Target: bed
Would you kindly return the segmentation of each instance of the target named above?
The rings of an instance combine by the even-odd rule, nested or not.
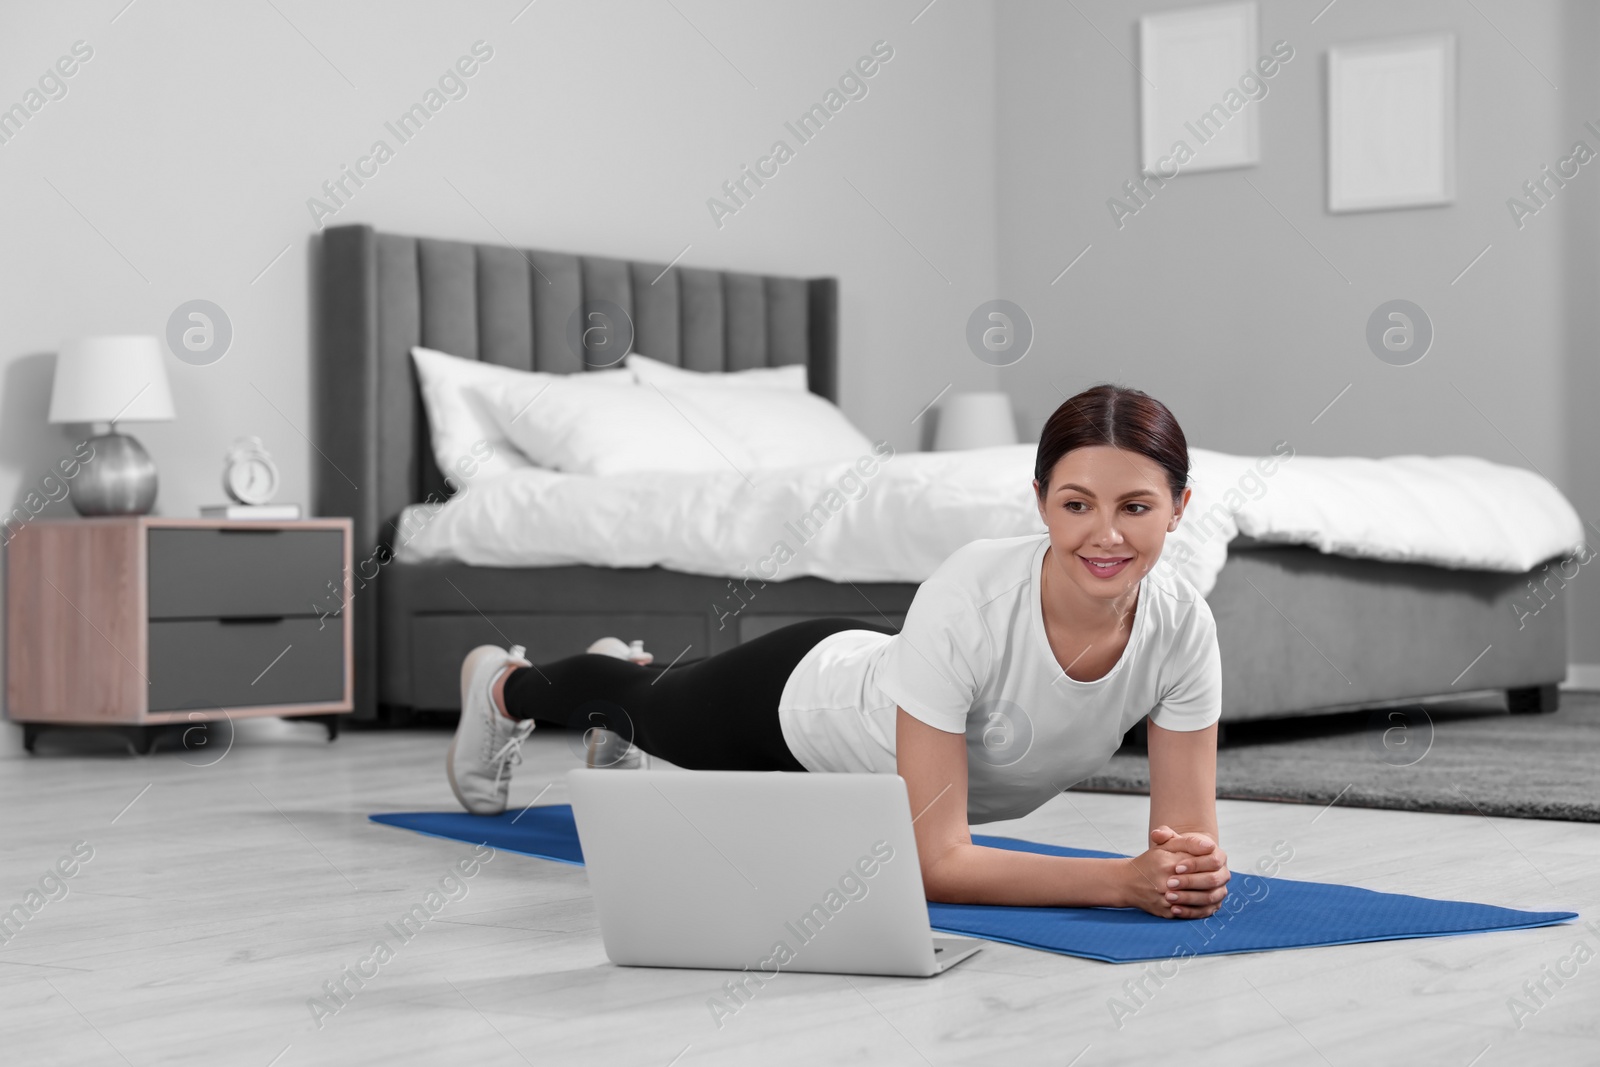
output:
[[[796,620],[835,615],[899,625],[917,588],[915,581],[836,581],[810,574],[763,584],[757,595],[732,599],[730,577],[651,566],[482,566],[446,559],[407,561],[396,557],[402,515],[409,506],[446,500],[450,491],[434,459],[410,353],[416,345],[504,366],[563,374],[587,372],[565,335],[575,314],[601,304],[623,308],[633,321],[634,348],[666,363],[704,372],[803,363],[812,393],[837,401],[839,287],[834,279],[758,275],[383,233],[366,226],[341,226],[322,233],[314,282],[315,350],[313,372],[315,513],[353,518],[357,565],[349,577],[355,636],[356,716],[398,723],[418,712],[456,710],[460,658],[479,643],[524,644],[535,661],[578,653],[602,634],[640,640],[662,660],[710,655]],[[1531,585],[1549,574],[1462,569],[1354,558],[1240,536],[1232,539],[1208,599],[1217,621],[1224,668],[1224,722],[1424,702],[1486,691],[1504,692],[1513,712],[1554,711],[1566,669],[1566,605],[1527,616]]]

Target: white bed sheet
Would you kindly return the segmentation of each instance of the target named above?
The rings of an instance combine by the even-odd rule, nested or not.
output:
[[[478,481],[444,505],[412,505],[403,516],[397,558],[407,562],[452,560],[485,566],[515,567],[584,564],[614,567],[661,567],[689,573],[781,581],[807,574],[838,581],[921,582],[955,549],[973,540],[1043,531],[1030,488],[1035,446],[1018,445],[953,452],[915,452],[757,472],[637,473],[596,478],[529,468]],[[1226,546],[1239,532],[1264,541],[1305,544],[1340,555],[1516,573],[1582,547],[1581,519],[1561,493],[1536,473],[1471,457],[1393,457],[1384,460],[1304,456],[1248,457],[1191,448],[1193,498],[1190,511],[1168,542],[1160,566],[1172,566],[1208,595],[1226,559]]]

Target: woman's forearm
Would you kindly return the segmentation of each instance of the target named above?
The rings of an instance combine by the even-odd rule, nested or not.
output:
[[[922,872],[927,900],[948,903],[1059,907],[1128,906],[1124,885],[1130,869],[1125,859],[1050,856],[963,843],[953,846]]]
[[[1202,730],[1185,732],[1163,729],[1152,722],[1149,727],[1148,746],[1150,778],[1150,830],[1165,825],[1178,833],[1202,833],[1220,844],[1216,806],[1216,723]]]
[[[1214,842],[1220,843],[1218,823],[1213,812],[1209,818],[1203,816],[1182,821],[1161,821],[1152,815],[1149,826],[1152,831],[1158,826],[1165,825],[1178,834],[1198,833],[1205,834]]]

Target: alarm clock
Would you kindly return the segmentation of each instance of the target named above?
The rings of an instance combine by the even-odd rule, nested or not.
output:
[[[278,488],[279,474],[274,462],[258,437],[239,438],[231,445],[226,455],[223,482],[225,491],[232,500],[246,505],[264,505],[272,499]]]

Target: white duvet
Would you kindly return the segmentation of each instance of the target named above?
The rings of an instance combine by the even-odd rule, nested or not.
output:
[[[1019,445],[962,451],[900,453],[753,473],[641,473],[595,477],[528,468],[473,483],[446,504],[412,505],[402,517],[397,556],[402,561],[454,560],[484,566],[590,565],[664,568],[691,573],[781,581],[807,574],[838,581],[921,582],[955,549],[972,540],[1043,531],[1030,488],[1035,445]],[[1292,455],[1251,457],[1191,449],[1193,497],[1188,515],[1168,540],[1161,565],[1174,567],[1207,595],[1226,560],[1226,545],[1239,533],[1264,541],[1305,544],[1330,554],[1517,573],[1578,549],[1584,540],[1579,516],[1561,493],[1536,473],[1471,457],[1336,458]]]

